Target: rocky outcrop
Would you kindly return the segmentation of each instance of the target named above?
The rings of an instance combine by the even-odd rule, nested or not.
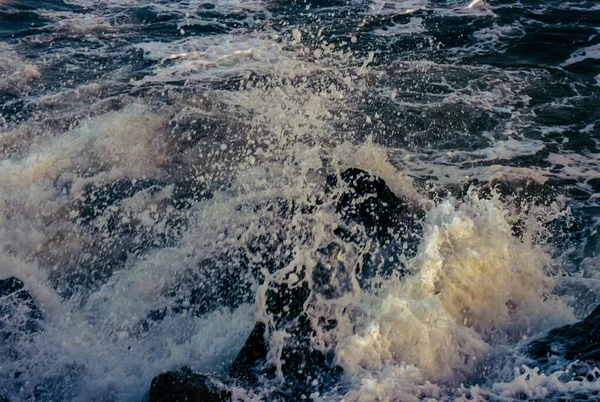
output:
[[[341,248],[340,244],[351,242],[361,246],[368,239],[373,239],[373,249],[371,253],[365,253],[361,279],[367,280],[377,272],[390,272],[398,267],[397,261],[389,258],[409,251],[405,245],[420,231],[417,227],[414,208],[396,197],[383,180],[359,169],[350,169],[337,176],[329,176],[325,185],[342,223],[334,232],[338,238],[318,250],[319,262],[313,273],[313,290],[318,290],[326,299],[337,297],[348,283],[347,272],[351,268],[343,265],[336,257]],[[282,232],[274,236],[258,235],[245,240],[242,248],[226,250],[222,253],[200,261],[198,265],[182,272],[174,287],[166,290],[170,303],[151,311],[146,318],[145,327],[171,314],[185,313],[200,316],[219,308],[236,308],[242,303],[253,302],[254,296],[252,285],[261,279],[261,269],[266,268],[272,273],[287,266],[291,260],[295,243]],[[317,207],[313,204],[277,199],[261,205],[252,205],[253,209],[263,209],[286,220],[296,215],[310,214]],[[104,204],[117,202],[123,192],[128,193],[158,185],[152,182],[137,182],[134,184],[121,184],[93,192],[94,208],[105,208]],[[300,301],[282,316],[297,316],[296,307],[302,307],[307,295],[291,298],[286,289],[278,289],[282,293],[271,292],[270,299],[281,310],[282,304],[276,299]],[[259,263],[250,261],[249,256],[256,256]]]
[[[14,361],[22,357],[23,353],[21,349],[22,344],[29,341],[29,338],[42,329],[41,322],[42,318],[42,314],[30,292],[26,289],[24,283],[20,280],[14,277],[11,277],[0,280],[0,362],[7,362]],[[0,401],[10,401],[4,394],[12,391],[3,387],[3,379],[0,377]],[[22,373],[16,370],[12,375],[15,379],[19,378]]]
[[[223,402],[231,400],[231,393],[224,384],[215,378],[200,374],[194,373],[190,368],[184,368],[177,371],[171,371],[163,373],[153,379],[149,393],[146,400],[150,402]]]
[[[327,185],[329,192],[338,187],[342,189],[336,204],[336,210],[347,224],[356,223],[363,225],[369,236],[373,236],[379,239],[388,239],[392,234],[404,233],[411,227],[412,219],[407,220],[408,216],[414,212],[406,202],[400,199],[392,192],[383,179],[356,168],[351,168],[336,176],[328,176]]]
[[[317,264],[311,271],[311,281],[303,281],[307,271],[296,272],[299,286],[289,286],[285,284],[271,283],[266,292],[266,310],[274,320],[270,323],[257,322],[231,367],[228,379],[224,381],[233,383],[242,388],[266,390],[265,384],[276,384],[271,394],[266,396],[267,400],[301,401],[310,399],[311,395],[326,393],[334,388],[340,381],[342,369],[333,364],[333,355],[315,350],[312,345],[315,332],[304,308],[314,294],[328,300],[339,298],[352,291],[351,274],[355,269],[337,258],[346,242],[358,244],[370,239],[379,246],[373,250],[382,260],[369,257],[375,269],[385,268],[389,257],[407,249],[405,242],[410,240],[410,236],[419,232],[417,220],[420,212],[396,196],[389,188],[384,180],[359,169],[349,169],[339,175],[327,177],[326,192],[331,196],[342,224],[334,233],[339,238],[317,250]],[[217,386],[214,379],[186,369],[162,374],[153,380],[149,398],[149,402],[186,401],[218,401],[229,400],[230,396],[226,388]],[[279,370],[268,360],[270,337],[277,331],[285,331],[286,335],[281,352]],[[205,290],[187,295],[186,300],[193,301],[188,308],[198,313],[204,312],[207,308],[196,309],[195,305],[209,306],[211,302],[206,299],[211,293]],[[264,255],[262,266],[273,272],[281,268],[282,261],[269,261],[270,247],[262,247]],[[304,213],[309,212],[293,205],[284,205],[276,210],[284,214]],[[148,319],[155,320],[161,319],[166,314],[176,311],[163,309]],[[326,330],[335,328],[336,322],[326,322]],[[237,282],[222,282],[231,284],[227,287],[235,290]],[[390,269],[398,269],[395,263],[390,265]],[[284,381],[279,383],[278,376],[283,376]],[[189,283],[203,283],[199,279]],[[239,282],[239,274],[233,277]],[[199,297],[191,297],[197,293]]]
[[[561,327],[550,330],[545,336],[534,341],[527,345],[526,354],[535,359],[542,364],[546,364],[551,360],[562,359],[569,361],[578,360],[596,365],[600,364],[600,304],[584,319],[574,324]]]
[[[26,290],[23,282],[15,277],[10,277],[0,281],[0,339],[6,344],[16,341],[21,337],[36,332],[40,330],[40,322],[42,315],[31,294]]]
[[[422,230],[420,220],[424,215],[424,211],[399,198],[393,193],[384,180],[365,171],[355,168],[351,168],[338,175],[327,177],[327,191],[333,193],[339,193],[335,205],[342,224],[336,229],[335,234],[345,242],[353,242],[361,245],[371,239],[373,243],[372,249],[365,253],[361,277],[357,279],[362,283],[377,274],[385,276],[396,270],[403,268],[394,257],[401,255],[410,256],[416,251]],[[356,231],[357,225],[365,230]]]
[[[281,355],[281,373],[286,381],[279,385],[277,395],[287,401],[305,400],[315,392],[322,393],[332,389],[339,382],[342,372],[342,368],[332,364],[333,355],[329,356],[311,348],[311,336],[313,332],[308,320],[303,314],[295,323],[287,328],[289,338],[285,343]],[[272,380],[276,378],[275,367],[266,364],[268,349],[265,323],[258,322],[231,367],[230,376],[236,380],[245,387],[250,388],[258,387],[266,380]]]

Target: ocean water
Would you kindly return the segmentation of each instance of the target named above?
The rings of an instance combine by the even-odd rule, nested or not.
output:
[[[236,392],[241,401],[270,401],[290,383],[304,377],[284,372],[283,350],[292,335],[268,301],[282,288],[306,290],[305,302],[298,307],[313,327],[310,348],[324,352],[343,372],[334,387],[320,387],[328,378],[308,378],[314,389],[279,400],[347,401],[425,401],[598,400],[600,371],[590,366],[587,378],[573,379],[577,362],[560,361],[545,366],[523,353],[526,343],[552,328],[584,318],[600,301],[600,4],[593,0],[314,0],[219,0],[215,1],[119,0],[0,0],[0,279],[18,277],[32,295],[43,317],[36,332],[22,326],[28,309],[0,318],[0,330],[14,332],[0,344],[0,401],[141,401],[158,373],[183,367],[224,376],[258,320],[272,329],[267,362],[275,371],[262,387]],[[340,177],[349,169],[359,169],[383,180],[404,207],[374,224],[343,216],[335,207],[349,190]],[[332,177],[343,185],[331,189]]]

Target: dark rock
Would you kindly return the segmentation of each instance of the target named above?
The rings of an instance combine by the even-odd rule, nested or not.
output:
[[[336,209],[344,221],[362,224],[367,231],[368,235],[383,239],[389,238],[391,232],[402,233],[407,232],[407,216],[413,214],[406,202],[398,198],[389,188],[383,179],[356,168],[351,168],[336,176],[329,176],[327,180],[327,186],[330,191],[341,184],[345,184],[344,190],[340,195],[336,204]],[[343,183],[339,183],[340,178]]]
[[[263,322],[258,322],[253,329],[232,365],[230,372],[231,377],[241,380],[247,383],[253,381],[253,377],[258,374],[265,361],[268,351],[268,345],[265,336],[266,326]]]
[[[23,348],[31,339],[34,335],[42,329],[41,321],[43,317],[31,294],[25,287],[24,283],[20,280],[14,277],[10,277],[5,279],[0,280],[0,361],[5,363],[22,359],[27,357],[28,350]],[[0,392],[10,394],[11,390],[5,384],[11,384],[10,379],[0,377]],[[18,370],[11,374],[15,380],[20,377],[22,373]],[[0,401],[10,401],[7,397],[0,394]],[[8,383],[4,382],[9,379]]]
[[[311,347],[311,337],[314,333],[307,316],[303,314],[294,323],[286,328],[289,338],[285,343],[281,356],[282,367],[281,365],[282,374],[285,380],[283,384],[278,385],[277,395],[287,401],[299,401],[305,399],[314,392],[322,393],[331,390],[340,380],[342,372],[341,367],[332,365],[333,355],[326,355],[316,350]],[[259,387],[266,381],[276,379],[275,368],[265,364],[268,351],[268,342],[265,336],[266,326],[263,322],[258,322],[246,342],[232,366],[230,372],[231,377],[238,380],[247,387]]]
[[[216,379],[208,376],[192,372],[190,368],[183,368],[177,371],[171,371],[160,374],[153,379],[148,397],[148,402],[223,402],[231,400],[231,393],[226,386]]]
[[[310,294],[307,284],[303,282],[301,286],[291,288],[282,284],[272,285],[267,291],[267,312],[273,315],[277,329],[284,329],[291,335],[290,340],[285,346],[285,350],[294,347],[299,347],[297,338],[306,339],[307,328],[298,329],[297,323],[303,314],[303,306]],[[265,366],[268,350],[267,326],[262,322],[257,322],[238,355],[234,361],[230,370],[230,375],[234,378],[238,379],[249,385],[256,385],[261,377],[268,376],[272,377],[273,373],[270,368]],[[309,345],[304,345],[306,350],[310,349]],[[275,329],[269,328],[269,332]],[[295,373],[291,373],[294,378]]]
[[[40,330],[40,322],[42,315],[31,294],[26,290],[23,282],[15,277],[10,277],[0,281],[0,338],[5,342],[16,341],[25,335],[34,333]]]
[[[333,355],[326,355],[319,351],[314,350],[311,343],[315,333],[310,320],[304,311],[304,305],[310,298],[313,292],[328,299],[341,297],[352,288],[344,265],[336,258],[342,246],[334,242],[317,251],[322,255],[313,271],[313,286],[310,290],[304,278],[304,272],[299,273],[299,285],[272,284],[267,291],[267,311],[274,319],[274,327],[268,327],[262,322],[257,323],[231,367],[230,375],[249,387],[259,386],[266,380],[275,380],[277,375],[275,368],[267,363],[269,344],[268,334],[275,330],[284,330],[288,335],[281,354],[281,372],[286,382],[278,387],[278,396],[286,401],[300,400],[302,395],[306,397],[314,392],[326,392],[335,386],[341,377],[342,369],[332,364]],[[335,328],[335,324],[323,323],[327,330]]]
[[[323,394],[333,389],[340,381],[342,369],[334,365],[332,353],[315,350],[312,343],[316,334],[314,324],[326,331],[333,330],[337,323],[324,317],[310,318],[303,309],[316,296],[329,300],[342,297],[353,290],[352,276],[358,267],[348,266],[338,258],[349,243],[361,244],[370,239],[375,243],[369,262],[380,270],[394,256],[406,251],[405,241],[418,232],[416,220],[420,212],[396,197],[383,180],[358,169],[351,169],[327,179],[326,191],[333,196],[337,212],[344,224],[335,233],[341,241],[334,241],[316,251],[316,264],[308,282],[306,267],[297,267],[294,282],[289,284],[290,277],[282,279],[281,283],[271,282],[266,292],[266,310],[274,320],[269,324],[257,322],[230,369],[230,377],[248,389],[271,389],[269,398],[274,400],[299,401],[316,392]],[[289,265],[294,255],[285,243],[302,244],[304,234],[282,233],[274,238],[266,237],[248,241],[240,250],[231,250],[224,255],[205,260],[185,274],[169,292],[173,303],[150,313],[147,318],[148,323],[161,320],[168,314],[190,313],[200,315],[218,307],[234,307],[248,298],[251,283],[241,278],[246,276],[255,281],[265,280],[260,271],[266,268],[271,274]],[[207,377],[186,371],[165,374],[154,379],[149,401],[177,400],[173,399],[156,399],[159,391],[174,398],[185,398],[188,393],[205,392]],[[282,200],[262,205],[239,206],[257,211],[263,209],[285,220],[297,214],[310,213],[316,206]],[[284,331],[287,335],[281,353],[281,373],[268,360],[270,336],[274,331]],[[207,398],[227,398],[225,394],[216,393],[208,394]],[[390,267],[397,269],[397,262],[389,262]],[[283,375],[285,381],[279,382],[278,373]],[[381,261],[371,257],[381,257]],[[271,383],[273,387],[264,386]]]
[[[353,242],[357,244],[363,244],[368,240],[373,240],[371,250],[364,254],[364,261],[358,278],[362,286],[366,284],[367,280],[378,274],[384,277],[399,269],[404,269],[396,258],[401,255],[409,257],[416,252],[422,230],[420,221],[424,215],[424,211],[411,205],[399,198],[392,192],[383,179],[356,168],[351,168],[336,176],[328,176],[327,181],[327,192],[342,191],[337,199],[336,210],[345,226],[339,226],[334,233],[345,242]],[[357,224],[362,225],[365,230],[357,232],[351,228]]]
[[[320,257],[312,273],[313,290],[327,299],[333,299],[341,297],[349,292],[353,290],[351,275],[344,263],[338,259],[338,255],[343,248],[340,244],[333,242],[326,247],[318,250]]]
[[[569,361],[578,360],[595,364],[600,363],[600,304],[584,319],[574,324],[561,327],[550,330],[545,336],[532,342],[526,346],[526,353],[531,357],[536,359],[542,364],[547,363],[554,358],[561,358]]]
[[[385,263],[372,257],[377,255],[389,262],[391,256],[406,252],[406,247],[398,249],[409,236],[417,232],[415,218],[419,213],[393,193],[382,179],[355,168],[327,178],[326,192],[334,196],[336,210],[346,227],[341,226],[334,232],[342,241],[335,241],[317,250],[316,265],[311,273],[311,287],[306,283],[304,268],[295,273],[299,278],[297,285],[271,284],[266,294],[267,311],[273,318],[273,328],[258,322],[231,367],[230,375],[250,387],[259,386],[262,382],[276,379],[276,369],[267,363],[269,334],[276,330],[285,331],[287,335],[281,354],[281,373],[285,379],[284,384],[278,386],[281,397],[285,400],[299,400],[315,392],[323,393],[332,389],[340,380],[342,369],[332,364],[333,355],[312,349],[312,340],[316,334],[313,325],[318,325],[326,331],[334,329],[337,323],[333,320],[321,320],[316,324],[304,313],[304,307],[315,295],[328,300],[339,298],[353,290],[352,275],[357,267],[347,265],[338,258],[347,242],[363,244],[365,240],[372,239],[377,244],[369,261],[380,272]],[[362,231],[351,230],[359,224]],[[396,270],[398,263],[390,263]]]
[[[342,368],[333,364],[333,353],[323,353],[313,348],[311,342],[315,333],[307,316],[303,314],[288,331],[291,336],[283,349],[281,358],[282,362],[282,372],[286,382],[283,390],[287,400],[303,400],[302,395],[306,397],[315,392],[324,393],[329,391],[339,383],[343,372]]]

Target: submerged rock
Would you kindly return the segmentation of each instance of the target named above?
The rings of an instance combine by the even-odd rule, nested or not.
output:
[[[24,283],[20,280],[14,277],[11,277],[0,280],[0,362],[4,363],[17,360],[24,357],[24,353],[22,347],[24,343],[29,341],[30,337],[42,329],[41,324],[42,314],[30,292],[26,290]],[[11,391],[8,386],[10,379],[0,377],[0,401],[10,401],[3,393]],[[16,371],[10,375],[16,380],[21,376],[22,372]]]
[[[334,389],[341,379],[342,368],[333,364],[333,353],[314,350],[313,341],[316,334],[313,322],[304,309],[316,297],[330,301],[343,297],[354,290],[351,275],[355,274],[357,267],[340,257],[348,243],[359,244],[369,239],[379,245],[371,250],[373,270],[378,272],[389,263],[390,269],[398,269],[389,256],[407,252],[406,244],[416,232],[419,212],[392,192],[384,180],[359,169],[349,169],[336,176],[327,178],[326,192],[333,196],[337,213],[342,223],[335,233],[337,238],[317,250],[314,256],[316,264],[310,272],[311,277],[308,281],[306,267],[299,267],[294,273],[295,279],[270,283],[265,295],[266,311],[272,318],[271,323],[257,322],[230,369],[230,379],[246,389],[271,389],[267,400],[302,401],[317,393],[322,395]],[[275,238],[259,238],[255,248],[252,242],[239,252],[232,250],[221,259],[207,260],[204,268],[189,273],[187,280],[176,283],[190,283],[190,288],[173,289],[174,305],[153,312],[147,319],[156,322],[167,315],[187,311],[199,316],[219,306],[235,308],[238,299],[245,302],[251,284],[240,278],[240,272],[257,273],[257,267],[266,269],[271,273],[286,267],[291,258],[284,243],[287,237]],[[223,388],[215,387],[212,379],[188,370],[164,373],[153,380],[148,401],[202,400],[207,401],[227,400],[230,396]],[[263,207],[277,212],[282,218],[313,211],[293,204],[277,203]],[[278,367],[272,362],[269,349],[274,334],[282,337]],[[333,319],[318,323],[326,331],[334,329],[337,324]],[[247,256],[248,252],[260,256],[258,266],[252,265]],[[358,236],[355,227],[360,227]],[[372,257],[381,257],[381,262]],[[275,387],[264,387],[270,383]]]
[[[526,352],[530,357],[534,358],[543,364],[547,363],[558,358],[570,361],[578,360],[596,365],[600,363],[600,305],[598,305],[586,318],[574,324],[561,327],[550,330],[545,336],[530,343],[526,348]]]
[[[15,341],[27,334],[31,334],[40,330],[40,322],[42,315],[31,294],[26,290],[23,282],[15,277],[10,277],[0,281],[0,339],[5,342]]]
[[[314,333],[306,316],[302,315],[293,325],[287,328],[287,333],[289,337],[284,343],[281,353],[281,373],[285,381],[279,385],[274,399],[282,399],[286,401],[298,401],[306,399],[315,392],[322,393],[329,391],[339,382],[342,372],[342,368],[332,364],[333,355],[326,355],[319,351],[315,350],[311,347],[311,337]],[[264,323],[258,321],[232,366],[230,372],[231,377],[237,380],[246,387],[252,388],[259,387],[267,381],[276,379],[276,367],[267,363],[268,347],[267,328]]]
[[[163,373],[155,377],[152,382],[149,394],[147,396],[146,401],[151,402],[223,402],[231,400],[231,393],[224,384],[214,378],[202,374],[194,373],[190,368],[183,368],[176,371],[171,371]]]

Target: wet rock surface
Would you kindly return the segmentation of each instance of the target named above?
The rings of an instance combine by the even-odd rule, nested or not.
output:
[[[597,366],[600,362],[600,304],[584,319],[579,322],[550,330],[545,336],[530,343],[527,347],[526,353],[539,362],[546,365],[558,359],[562,359],[571,362],[577,360]]]
[[[22,281],[14,277],[10,277],[0,281],[0,338],[7,345],[12,342],[16,342],[24,335],[35,333],[41,329],[40,322],[42,315],[33,298]]]
[[[341,367],[332,364],[333,355],[327,355],[311,348],[311,337],[314,333],[306,316],[302,315],[295,323],[287,328],[288,339],[285,341],[281,355],[281,374],[285,381],[276,394],[271,396],[275,400],[298,401],[307,399],[310,395],[316,392],[322,393],[330,390],[339,382],[342,372]],[[267,325],[258,321],[231,367],[230,375],[245,387],[250,388],[258,387],[266,381],[277,379],[276,368],[267,362],[268,352],[268,338]]]
[[[349,268],[338,257],[344,245],[334,241],[316,251],[316,265],[311,274],[311,289],[304,280],[307,272],[303,269],[298,272],[297,285],[293,286],[287,283],[271,283],[266,292],[266,311],[273,319],[272,323],[257,322],[230,368],[230,379],[245,389],[264,389],[265,382],[284,380],[269,398],[273,400],[298,401],[305,400],[315,393],[323,394],[334,388],[341,379],[342,368],[333,364],[333,354],[324,353],[314,349],[311,343],[315,333],[310,319],[304,310],[306,303],[310,304],[313,292],[328,300],[339,298],[352,290]],[[395,240],[415,228],[414,212],[406,202],[397,198],[383,180],[359,169],[347,169],[338,177],[329,177],[327,181],[328,191],[340,191],[335,201],[336,211],[348,226],[359,225],[364,229],[363,235],[385,245],[375,252],[400,246]],[[164,373],[153,380],[149,401],[201,400],[220,401],[229,398],[226,392],[211,390],[209,378],[186,369],[181,371]],[[276,332],[285,333],[281,354],[281,365],[278,369],[269,359],[269,345]],[[188,308],[194,310],[196,302],[204,307],[211,292],[202,292],[203,298],[185,297],[192,302]],[[349,230],[342,228],[334,234],[345,240],[353,236]],[[268,248],[263,250],[265,264],[278,264],[267,256],[272,254]],[[336,322],[326,323],[326,329],[335,328]],[[185,399],[189,393],[189,398],[197,398],[196,393],[208,399]],[[148,317],[153,320],[160,319],[166,310],[154,317]],[[365,239],[358,237],[349,239],[357,243]],[[244,266],[244,261],[238,261],[238,265]],[[198,312],[207,310],[199,306]]]
[[[360,246],[369,239],[373,239],[373,250],[366,255],[361,277],[368,279],[377,272],[394,270],[397,266],[389,257],[405,252],[404,243],[411,241],[410,236],[419,232],[412,207],[395,196],[383,180],[360,169],[353,168],[342,172],[341,181],[330,175],[326,184],[329,192],[340,191],[333,199],[336,212],[342,216],[346,226],[337,228],[334,233],[339,238],[318,249],[315,257],[317,264],[312,273],[313,289],[327,299],[339,297],[350,288],[350,271],[356,267],[347,266],[336,258],[342,250],[342,244],[348,240]],[[252,284],[263,280],[260,271],[264,267],[270,272],[276,272],[291,262],[294,244],[302,239],[288,239],[285,233],[278,233],[278,236],[257,236],[246,241],[246,247],[231,249],[220,255],[201,260],[196,267],[182,272],[175,288],[168,289],[167,293],[173,301],[170,305],[151,311],[146,318],[148,322],[159,321],[170,314],[190,313],[197,316],[203,315],[219,307],[236,308],[242,303],[253,302]],[[298,317],[310,291],[303,285],[292,291],[285,286],[268,291],[269,311],[278,310],[275,314],[277,322]],[[308,207],[300,202],[279,200],[250,208],[269,210],[284,220],[314,212],[314,206]],[[131,186],[112,186],[109,196],[103,193],[95,199],[121,199],[123,195],[111,193],[121,188],[131,192]],[[135,189],[155,185],[149,183],[137,183]],[[305,280],[303,272],[298,272],[299,280]],[[357,234],[356,225],[361,228]],[[259,263],[250,260],[254,257]],[[285,303],[286,311],[281,310]]]
[[[215,378],[193,372],[190,368],[183,368],[179,370],[166,372],[159,375],[153,379],[149,393],[146,400],[148,402],[223,402],[231,400],[231,393],[224,384]]]
[[[305,399],[315,392],[321,393],[330,390],[339,381],[342,370],[332,364],[333,357],[314,349],[311,343],[315,333],[310,320],[304,309],[306,303],[310,304],[313,291],[327,297],[341,296],[347,290],[330,282],[330,287],[320,286],[315,282],[311,291],[305,281],[301,285],[291,286],[284,284],[272,284],[266,292],[267,312],[274,318],[272,323],[257,322],[231,367],[229,375],[247,389],[259,388],[267,381],[278,381],[283,379],[283,383],[271,398],[278,400],[292,401]],[[280,334],[285,333],[280,357],[281,365],[278,369],[269,358],[269,345],[278,330]],[[332,275],[339,274],[339,266],[329,270],[319,262],[312,273],[323,279],[328,278]],[[327,260],[336,261],[336,246],[333,242],[329,247],[322,249],[322,253],[329,252]],[[330,272],[328,277],[324,271]]]
[[[231,376],[245,382],[252,382],[264,363],[268,352],[268,345],[265,337],[266,325],[258,321],[253,329],[232,365],[230,372]]]
[[[368,235],[381,239],[388,239],[392,233],[405,233],[409,227],[406,217],[413,212],[406,202],[396,197],[384,180],[365,171],[355,168],[350,168],[340,174],[339,179],[335,176],[328,176],[327,185],[330,190],[340,185],[345,187],[337,200],[336,209],[346,223],[357,223],[364,226]]]
[[[412,205],[396,196],[383,179],[357,168],[351,168],[344,171],[338,176],[328,176],[327,181],[327,191],[332,192],[339,191],[335,206],[336,210],[345,226],[340,226],[334,232],[343,242],[352,242],[360,245],[372,239],[372,248],[364,254],[363,268],[358,278],[362,284],[377,273],[385,277],[398,268],[397,255],[403,255],[410,256],[415,251],[422,228],[419,221],[424,215],[423,210]],[[357,225],[363,228],[357,231]]]
[[[19,279],[14,277],[11,277],[0,280],[0,361],[4,362],[11,361],[15,361],[20,358],[23,353],[20,345],[29,341],[33,335],[42,329],[41,322],[43,316],[34,299],[30,292],[26,289],[25,284]],[[8,398],[2,395],[8,389],[3,389],[4,379],[0,377],[0,401],[9,401]],[[11,374],[17,380],[23,372],[17,371]]]

